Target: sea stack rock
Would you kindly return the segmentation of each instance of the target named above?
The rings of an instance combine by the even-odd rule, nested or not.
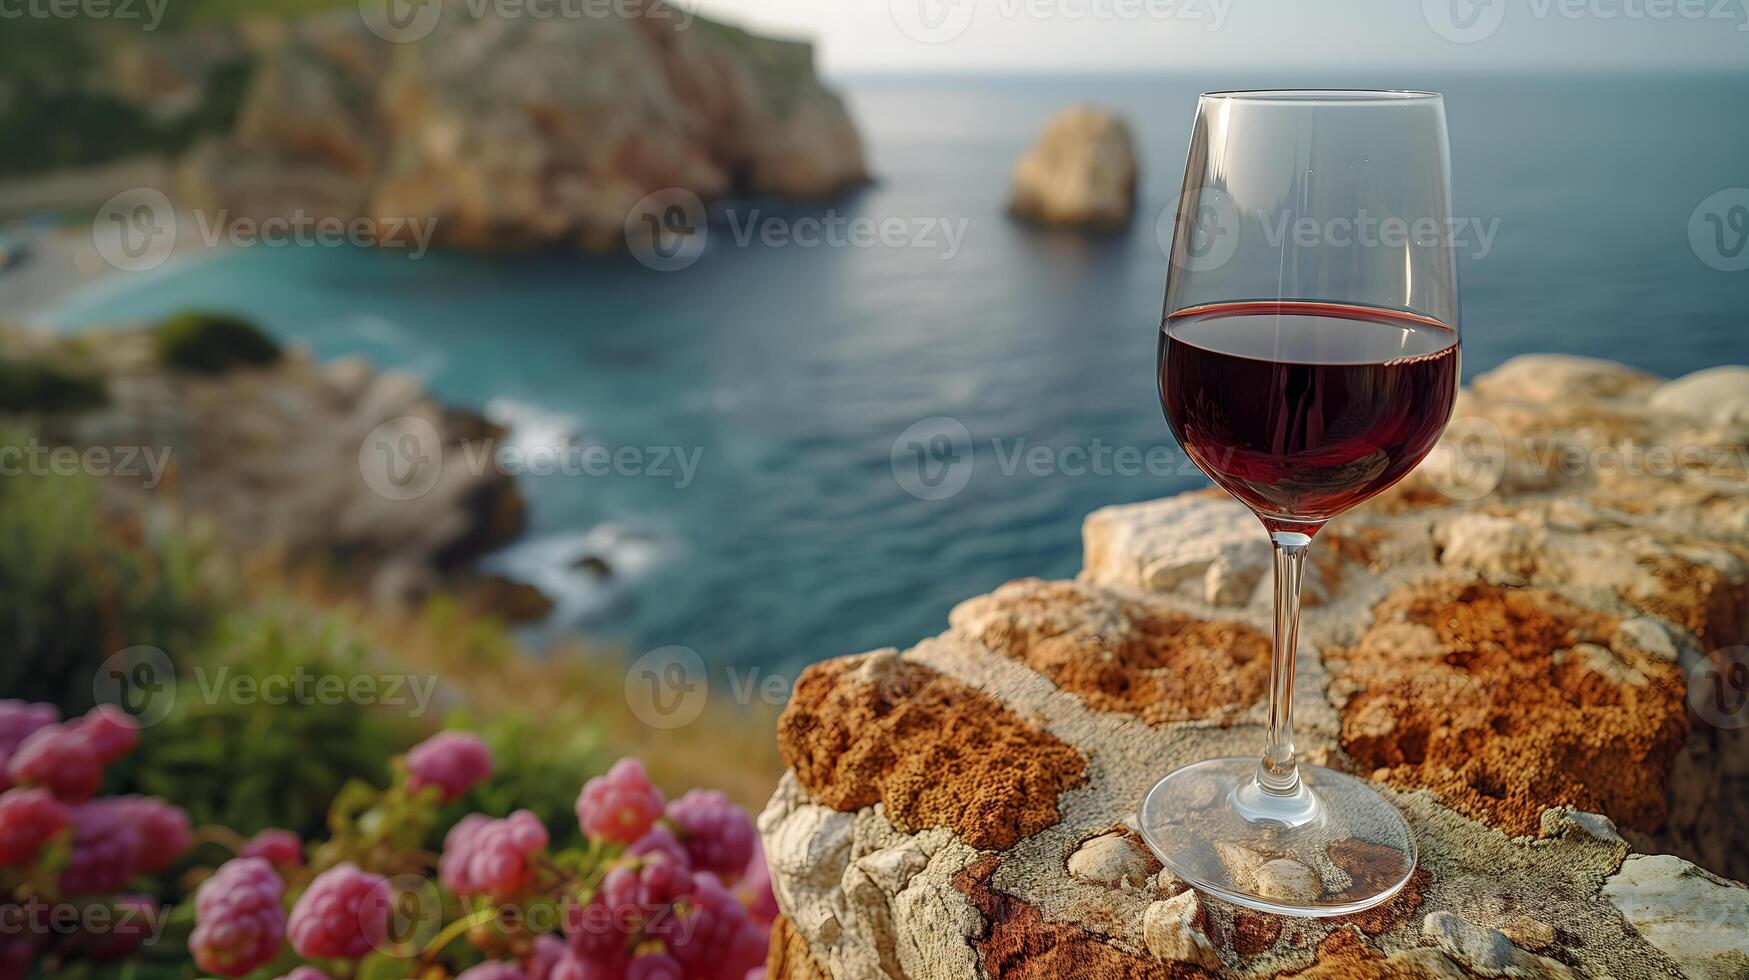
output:
[[[1035,144],[1016,164],[1008,211],[1015,217],[1050,225],[1106,231],[1122,229],[1131,221],[1138,170],[1133,138],[1127,124],[1115,112],[1089,105],[1077,105],[1059,113],[1048,120]]]
[[[1744,978],[1749,966],[1749,855],[1742,846],[1741,814],[1749,811],[1749,705],[1736,681],[1749,650],[1749,429],[1727,390],[1692,400],[1721,370],[1668,382],[1608,361],[1542,356],[1510,361],[1465,390],[1443,444],[1402,484],[1331,525],[1314,546],[1320,599],[1304,611],[1295,716],[1302,756],[1372,780],[1406,815],[1421,848],[1415,875],[1392,902],[1348,918],[1313,920],[1260,915],[1193,891],[1157,863],[1132,828],[1138,800],[1159,776],[1193,760],[1254,753],[1263,742],[1271,598],[1252,581],[1250,551],[1262,532],[1235,502],[1213,491],[1101,510],[1085,522],[1086,567],[1075,581],[1020,580],[958,606],[943,633],[911,647],[825,661],[802,673],[778,729],[788,771],[760,819],[781,918],[767,968],[773,980],[1258,977]],[[1373,857],[1362,844],[1329,853],[1344,875],[1365,876]],[[1340,889],[1302,867],[1281,869],[1292,888]],[[1223,861],[1259,858],[1231,847]]]

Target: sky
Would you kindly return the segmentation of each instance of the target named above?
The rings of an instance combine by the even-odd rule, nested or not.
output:
[[[813,39],[819,66],[828,73],[1126,71],[1237,65],[1552,69],[1749,68],[1749,0],[692,0],[701,13],[768,34]]]

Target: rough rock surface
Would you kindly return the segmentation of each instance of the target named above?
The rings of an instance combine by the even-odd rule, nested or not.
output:
[[[341,563],[367,577],[377,598],[397,600],[420,596],[474,556],[508,542],[521,530],[525,505],[510,475],[490,465],[473,466],[505,432],[475,414],[436,403],[411,375],[377,371],[353,357],[318,365],[296,347],[269,366],[204,375],[167,370],[158,360],[151,330],[126,328],[87,332],[71,340],[29,331],[0,332],[0,358],[40,357],[75,348],[104,382],[108,403],[72,416],[43,419],[44,435],[75,447],[105,447],[116,452],[115,472],[103,483],[110,503],[124,512],[147,515],[166,500],[202,521],[238,551]],[[407,444],[422,461],[402,491],[377,479],[385,464],[372,437],[384,422],[417,419],[413,444],[390,439],[387,448],[399,454]],[[475,601],[502,613],[516,610],[491,595],[504,587],[450,580]],[[125,471],[120,461],[135,446],[165,464],[157,478],[138,459]]]
[[[1749,977],[1749,894],[1740,820],[1749,809],[1749,693],[1734,670],[1749,636],[1749,385],[1720,384],[1718,371],[1669,383],[1609,362],[1539,356],[1515,360],[1476,380],[1439,449],[1401,485],[1323,532],[1314,546],[1318,599],[1304,614],[1296,718],[1303,757],[1372,778],[1409,818],[1422,853],[1408,887],[1387,905],[1347,918],[1311,920],[1263,916],[1198,894],[1163,870],[1129,827],[1140,797],[1159,775],[1195,759],[1254,753],[1261,744],[1269,611],[1261,531],[1235,504],[1208,490],[1089,516],[1084,573],[1074,582],[1016,581],[954,610],[948,631],[910,648],[824,662],[804,673],[779,728],[788,771],[760,820],[785,921],[773,942],[772,977],[892,978],[1417,977]]]
[[[603,6],[589,16],[512,17],[464,0],[447,0],[430,31],[393,43],[372,32],[356,10],[317,16],[280,30],[255,30],[247,39],[258,60],[234,130],[199,146],[182,162],[179,205],[256,219],[293,214],[373,219],[381,235],[407,234],[404,221],[433,219],[438,244],[466,248],[511,248],[569,244],[594,249],[622,247],[638,201],[658,191],[689,191],[705,201],[733,192],[818,199],[866,180],[860,139],[839,99],[815,78],[809,44],[760,38],[652,0]]]
[[[1019,160],[1014,169],[1009,209],[1014,216],[1047,224],[1103,230],[1121,229],[1129,224],[1134,206],[1134,195],[1139,171],[1132,135],[1126,123],[1112,111],[1078,104],[1048,119],[1035,145]]]

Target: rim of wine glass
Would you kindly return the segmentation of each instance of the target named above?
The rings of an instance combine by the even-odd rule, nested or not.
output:
[[[1391,104],[1424,101],[1439,101],[1443,99],[1442,93],[1420,90],[1379,89],[1326,89],[1303,88],[1291,89],[1224,90],[1202,93],[1201,99],[1211,100],[1300,103],[1305,102],[1328,102],[1349,104],[1372,103]]]

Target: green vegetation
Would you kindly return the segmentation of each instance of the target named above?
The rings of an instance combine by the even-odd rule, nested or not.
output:
[[[158,355],[164,364],[174,369],[204,374],[218,374],[237,367],[264,366],[276,362],[282,353],[278,343],[249,321],[229,314],[191,311],[178,314],[165,321],[157,330]]]
[[[24,462],[34,440],[21,433],[0,434],[0,458],[8,463],[0,481],[0,641],[7,651],[0,659],[0,690],[8,697],[55,702],[66,712],[80,712],[94,703],[93,685],[100,664],[111,653],[137,644],[169,651],[186,650],[213,620],[220,597],[202,573],[205,550],[199,541],[180,535],[162,535],[147,542],[140,527],[117,527],[102,517],[95,484],[87,478],[34,474]]]
[[[11,413],[48,414],[83,411],[103,405],[107,400],[103,381],[95,375],[74,367],[48,360],[26,359],[0,360],[0,412]]]
[[[388,759],[417,741],[424,729],[416,710],[415,690],[428,690],[435,679],[370,669],[367,649],[338,626],[295,608],[268,602],[229,612],[178,668],[173,688],[157,696],[167,698],[169,713],[143,737],[140,748],[117,773],[126,789],[176,800],[198,824],[221,824],[248,835],[267,827],[283,827],[307,837],[322,833],[329,802],[351,778],[386,782]]]

